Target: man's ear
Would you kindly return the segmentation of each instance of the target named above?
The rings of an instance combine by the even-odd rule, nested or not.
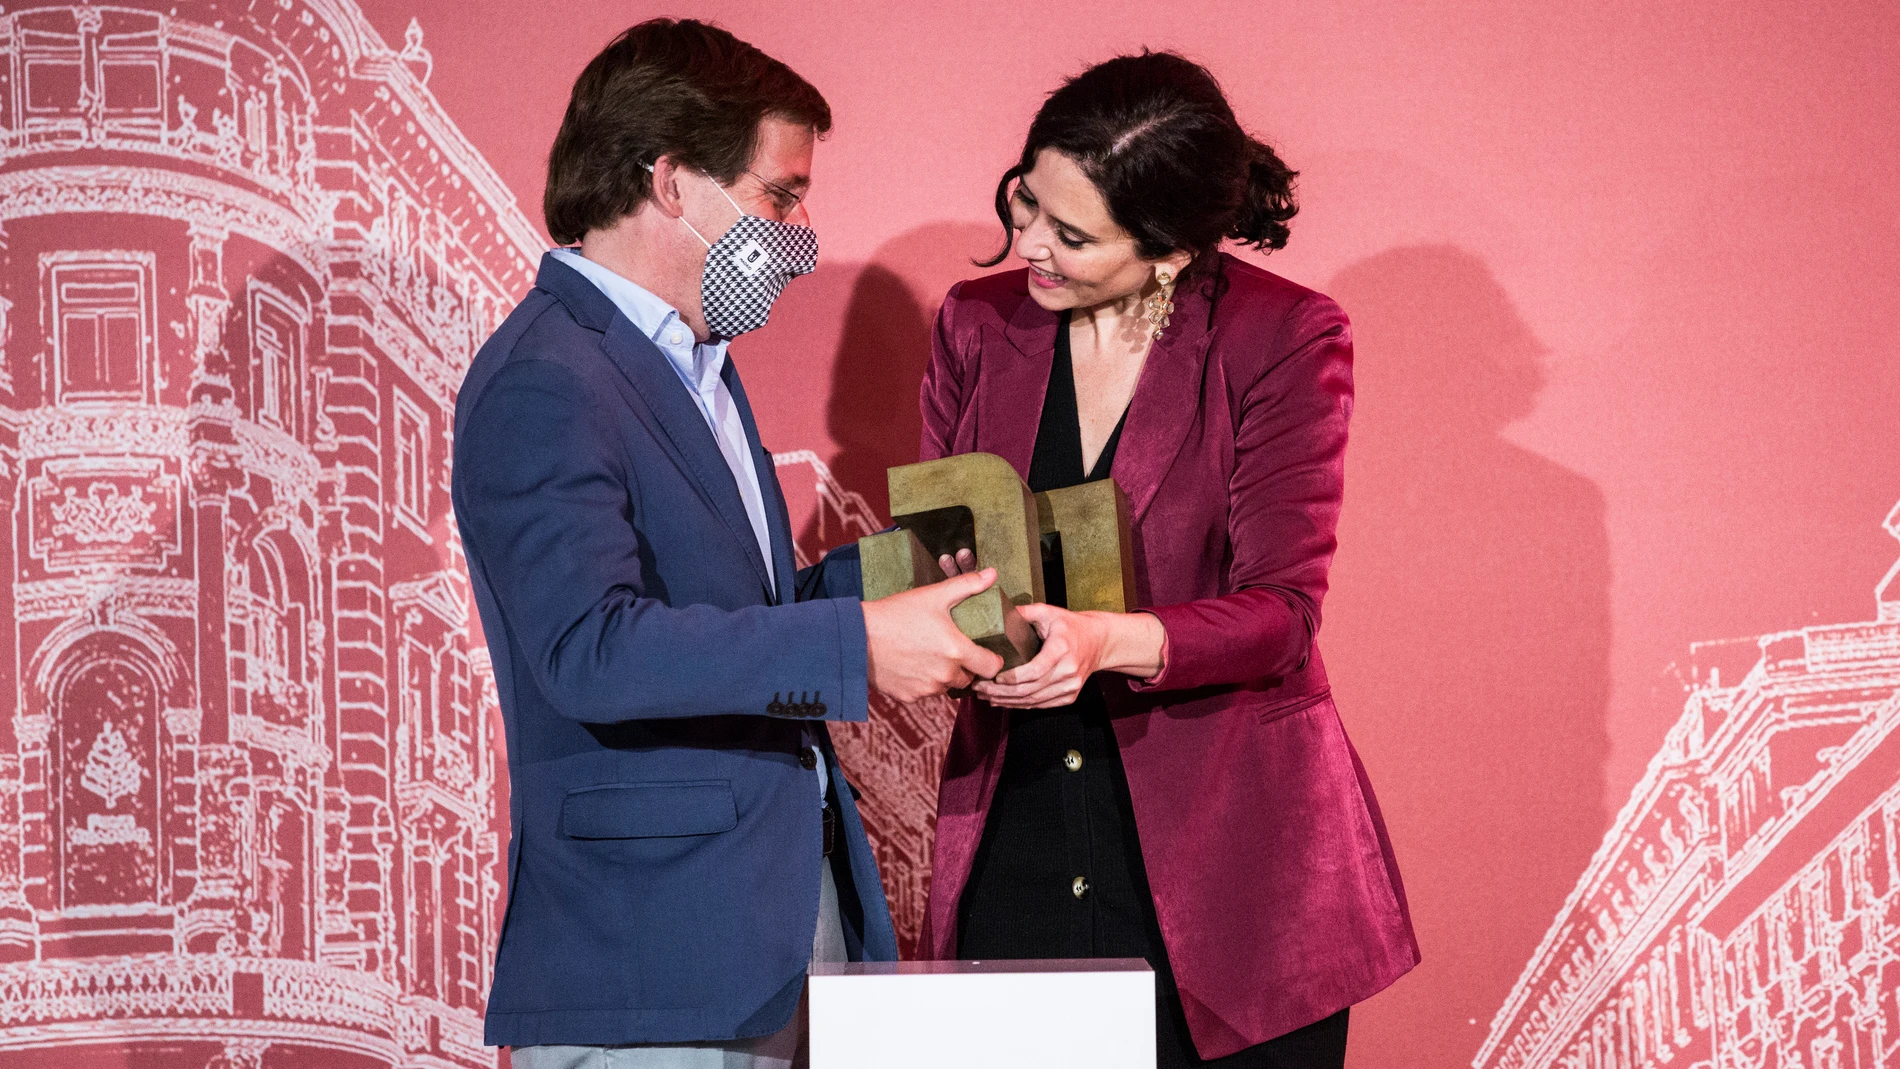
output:
[[[680,190],[680,179],[685,168],[669,155],[662,155],[655,160],[651,170],[651,201],[662,213],[674,219],[682,216],[685,210]]]

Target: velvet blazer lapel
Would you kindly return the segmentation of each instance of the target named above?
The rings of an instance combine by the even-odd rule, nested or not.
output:
[[[1060,320],[1058,314],[1047,311],[1025,294],[1012,317],[1003,326],[1002,337],[1014,352],[1005,352],[1003,360],[984,361],[978,380],[981,407],[975,449],[1004,457],[1026,481],[1030,469],[1042,410],[1053,365],[1053,351]]]
[[[1164,478],[1201,413],[1207,354],[1212,335],[1208,327],[1209,302],[1199,286],[1176,294],[1170,324],[1152,344],[1130,402],[1112,470],[1113,477],[1129,499],[1131,522],[1138,523],[1152,502]]]
[[[1177,294],[1169,327],[1152,344],[1130,402],[1111,474],[1130,500],[1131,520],[1138,520],[1153,500],[1201,407],[1207,354],[1212,335],[1208,327],[1209,302],[1201,286]],[[1053,351],[1061,319],[1025,295],[1001,333],[1012,350],[1002,361],[985,361],[979,379],[987,417],[979,424],[976,449],[1000,455],[1027,479],[1053,364]]]
[[[659,425],[683,471],[687,473],[705,503],[722,519],[769,596],[776,597],[736,484],[704,415],[661,351],[586,278],[549,255],[543,258],[536,284],[559,298],[580,325],[603,332],[602,350],[636,392]],[[756,435],[747,409],[743,409],[749,441],[756,445]],[[770,472],[760,472],[762,484]]]

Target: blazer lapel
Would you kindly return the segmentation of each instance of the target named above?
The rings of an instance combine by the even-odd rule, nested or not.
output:
[[[776,580],[775,603],[789,603],[795,600],[796,569],[795,546],[790,527],[789,514],[776,474],[774,456],[762,445],[755,418],[735,364],[729,353],[721,374],[739,411],[756,472],[773,555],[773,575]]]
[[[1053,362],[1053,353],[1059,316],[1042,308],[1026,295],[1002,333],[1013,352],[1002,350],[1003,359],[982,367],[979,376],[979,421],[976,431],[976,449],[1002,456],[1027,480]]]
[[[1207,352],[1212,336],[1208,323],[1209,302],[1199,286],[1178,296],[1170,325],[1153,343],[1130,402],[1112,471],[1113,477],[1129,498],[1131,521],[1138,521],[1150,504],[1200,412]]]
[[[684,470],[692,476],[704,500],[721,518],[768,593],[772,589],[756,539],[733,476],[701,411],[657,347],[622,315],[615,315],[606,327],[602,348],[639,394],[673,446]]]

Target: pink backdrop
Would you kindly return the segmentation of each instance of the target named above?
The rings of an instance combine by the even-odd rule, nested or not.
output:
[[[652,13],[711,17],[793,65],[827,94],[837,118],[811,196],[823,266],[790,288],[770,328],[734,346],[811,551],[881,522],[883,467],[915,459],[914,394],[936,301],[997,239],[989,198],[1043,93],[1088,62],[1142,46],[1180,48],[1220,76],[1242,119],[1302,172],[1302,214],[1272,269],[1338,297],[1357,324],[1359,400],[1325,645],[1341,709],[1380,791],[1423,942],[1425,965],[1353,1014],[1355,1066],[1844,1066],[1891,1065],[1900,1028],[1894,829],[1900,797],[1900,589],[1874,597],[1897,552],[1881,523],[1900,494],[1894,403],[1900,396],[1899,14],[1887,6],[1442,3],[943,5],[733,3],[641,10],[587,0],[549,10],[495,0],[298,0],[284,7],[208,1],[127,6],[170,20],[121,30],[112,47],[221,69],[229,85],[182,112],[183,82],[112,82],[103,28],[70,8],[9,8],[0,212],[10,254],[0,448],[14,510],[0,772],[0,1064],[468,1064],[492,935],[494,763],[478,725],[494,716],[448,533],[441,438],[458,367],[521,287],[537,242],[542,164],[574,74],[615,31]],[[902,924],[920,906],[934,764],[948,711],[894,708],[844,746],[864,784]],[[105,402],[76,390],[57,268],[76,249],[99,278],[147,286],[141,331],[158,371]],[[132,441],[74,420],[157,411],[180,426]],[[203,434],[228,436],[248,484],[205,474]],[[157,159],[184,183],[106,180]],[[185,651],[148,670],[137,642]],[[69,631],[102,651],[64,665]],[[85,895],[84,880],[163,885]],[[33,541],[63,516],[71,546]],[[165,192],[203,180],[244,195]]]

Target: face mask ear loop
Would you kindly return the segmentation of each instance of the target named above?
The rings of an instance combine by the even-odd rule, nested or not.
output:
[[[736,204],[724,187],[709,175],[706,175],[709,181],[713,182],[715,187],[734,209],[738,216],[733,225],[735,226],[747,216],[747,213]],[[712,243],[707,243],[709,250],[712,246]],[[697,230],[694,230],[695,236],[699,236]],[[701,236],[702,243],[706,240]],[[682,215],[682,222],[686,221]],[[691,229],[690,223],[688,228]]]
[[[715,181],[715,187],[720,191],[722,195],[740,216],[742,219],[747,213],[736,204],[724,187]]]
[[[710,250],[713,244],[709,242],[682,216],[680,218],[681,222]]]
[[[680,220],[694,236],[707,246],[709,250],[712,248],[712,243],[707,241],[692,225],[682,214]],[[651,174],[655,171],[653,163],[643,163],[641,166]],[[720,189],[723,196],[724,190],[715,181],[715,187]],[[735,210],[738,210],[736,204],[733,204]],[[731,203],[731,198],[727,196],[729,203]]]

